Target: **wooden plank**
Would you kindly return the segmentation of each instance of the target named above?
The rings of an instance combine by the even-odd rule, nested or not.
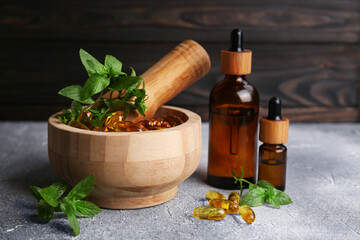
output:
[[[283,108],[283,115],[289,118],[291,122],[359,122],[359,114],[356,107],[339,108],[319,107],[311,107],[307,108]],[[53,114],[67,107],[65,106],[35,105],[34,106],[22,105],[12,106],[0,104],[1,111],[0,114],[0,121],[26,121],[30,120],[35,121],[45,121]],[[200,115],[203,121],[208,121],[208,105],[174,105],[188,109]],[[261,115],[266,115],[267,110],[261,107]]]
[[[282,111],[283,116],[286,116],[292,122],[358,122],[360,115],[355,107],[340,108],[318,107],[309,107],[307,108],[283,108]],[[200,115],[203,121],[208,121],[209,115],[209,110],[208,105],[199,105],[195,106],[192,105],[188,106],[180,106],[195,112]],[[260,108],[260,117],[267,116],[267,108]]]
[[[209,1],[205,0],[193,1],[111,1],[101,2],[93,0],[85,1],[58,1],[55,5],[52,1],[43,0],[27,1],[4,1],[0,10],[0,39],[21,39],[100,40],[125,41],[177,41],[190,38],[199,41],[227,41],[229,33],[235,26],[245,31],[247,41],[264,42],[340,42],[357,43],[360,38],[359,14],[360,10],[360,2],[356,0],[330,0],[325,2],[321,0],[310,0],[296,1],[280,0],[270,1],[266,0],[254,1],[237,0],[225,1]]]
[[[311,44],[249,44],[245,46],[253,51],[253,73],[247,78],[259,90],[261,98],[261,105],[265,107],[270,96],[281,96],[285,108],[291,108],[295,109],[321,107],[328,109],[351,108],[358,106],[357,99],[357,85],[360,78],[358,59],[360,48],[355,45],[339,45],[327,44],[323,45]],[[127,65],[132,63],[138,73],[142,73],[176,45],[172,43],[137,43],[77,42],[52,41],[48,42],[16,41],[2,41],[0,56],[2,62],[0,68],[0,105],[12,107],[27,105],[29,110],[33,106],[65,106],[71,103],[56,92],[67,85],[85,83],[87,76],[78,56],[78,51],[81,46],[103,62],[104,55],[110,53],[122,60]],[[169,104],[179,106],[206,106],[211,88],[224,76],[220,73],[220,50],[227,47],[220,43],[203,43],[212,60],[212,68],[209,74],[194,85],[173,99]]]

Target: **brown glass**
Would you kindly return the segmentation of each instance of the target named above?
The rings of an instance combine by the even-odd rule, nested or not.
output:
[[[209,138],[208,171],[207,181],[212,186],[225,189],[234,189],[239,188],[239,184],[235,184],[231,168],[235,171],[237,176],[241,177],[241,168],[244,168],[244,178],[251,182],[255,182],[256,178],[256,164],[258,119],[259,107],[259,96],[257,91],[254,86],[247,82],[244,76],[226,75],[224,79],[213,87],[210,95]]]
[[[267,144],[265,143],[260,146],[259,151],[259,163],[258,180],[265,180],[272,184],[278,189],[283,191],[285,190],[286,172],[286,161],[287,149],[284,145],[280,144]]]

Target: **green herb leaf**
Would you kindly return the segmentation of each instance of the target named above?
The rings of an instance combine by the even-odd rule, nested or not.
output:
[[[29,190],[30,189],[33,196],[34,196],[39,202],[42,198],[40,194],[40,190],[42,189],[36,186],[29,186]]]
[[[50,205],[53,207],[56,207],[58,204],[57,198],[58,194],[59,194],[57,189],[53,187],[47,187],[42,189],[41,188],[40,193],[41,197]]]
[[[97,214],[101,212],[101,209],[94,204],[88,201],[76,201],[73,205],[74,210],[74,214],[78,217],[83,217],[87,218],[88,217],[92,217]]]
[[[132,71],[130,76],[136,76],[136,73],[133,67],[130,67]]]
[[[267,191],[266,189],[267,193],[267,200],[270,204],[276,208],[280,208],[280,206],[279,199],[274,190],[276,188],[269,188]]]
[[[66,191],[67,187],[67,183],[66,183],[62,181],[60,182],[55,183],[49,186],[52,187],[58,190],[58,194],[56,199],[59,199],[63,194]]]
[[[247,205],[251,207],[254,207],[263,205],[265,203],[266,199],[265,189],[261,187],[257,187],[247,193],[241,200],[239,205]]]
[[[80,227],[76,217],[74,211],[71,206],[70,204],[63,204],[62,202],[61,207],[63,211],[67,216],[74,233],[76,236],[80,234]]]
[[[68,98],[75,100],[84,104],[91,104],[95,102],[90,98],[82,99],[81,97],[82,87],[79,85],[71,85],[60,90],[58,93],[59,94]]]
[[[89,77],[82,90],[80,95],[82,100],[83,100],[87,99],[96,94],[104,90],[110,83],[110,78],[109,78],[106,76],[108,75],[95,73]]]
[[[77,120],[79,116],[83,110],[83,109],[82,105],[78,102],[74,100],[71,105],[71,120]]]
[[[253,191],[252,190],[257,187],[255,184],[250,184],[249,187],[249,191]]]
[[[94,175],[91,174],[80,182],[71,190],[67,196],[67,199],[71,200],[76,199],[74,200],[79,200],[85,197],[90,194],[94,186],[95,180],[95,179]]]
[[[83,64],[89,76],[90,76],[96,73],[101,74],[106,74],[107,72],[107,71],[104,65],[102,64],[96,59],[91,55],[84,50],[82,49],[80,49],[79,53],[81,61]]]
[[[268,189],[275,188],[273,185],[268,182],[264,180],[261,180],[257,182],[257,186],[264,187],[262,188]]]
[[[121,74],[126,74],[121,71],[122,69],[122,62],[121,62],[117,59],[114,57],[110,55],[106,55],[105,60],[105,66],[108,70],[111,77],[116,77],[120,75]]]
[[[128,91],[133,89],[136,88],[136,84],[143,80],[141,77],[135,76],[123,76],[115,79],[111,85],[108,87],[113,90],[121,91],[126,89]]]
[[[285,193],[282,191],[275,189],[275,191],[274,191],[279,201],[279,204],[282,205],[287,205],[292,203],[292,201],[290,197]]]
[[[41,221],[46,223],[50,221],[53,217],[54,213],[54,208],[47,203],[44,199],[40,199],[40,201],[38,203],[38,215]]]
[[[63,109],[61,114],[60,114],[56,116],[59,120],[65,124],[67,124],[71,119],[71,112],[65,109]]]

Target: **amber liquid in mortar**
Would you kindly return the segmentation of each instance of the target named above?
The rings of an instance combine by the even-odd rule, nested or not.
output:
[[[235,171],[237,176],[241,177],[241,168],[244,168],[244,178],[251,182],[255,182],[256,178],[257,160],[256,162],[257,152],[258,111],[259,96],[255,88],[247,82],[243,76],[237,76],[227,75],[224,80],[217,84],[213,89],[210,98],[209,146],[208,167],[208,183],[213,186],[225,189],[234,189],[239,188],[239,184],[235,184],[231,168]]]

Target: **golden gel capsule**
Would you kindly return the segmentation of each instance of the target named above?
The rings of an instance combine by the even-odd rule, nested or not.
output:
[[[238,204],[234,202],[229,200],[219,199],[213,199],[209,201],[209,206],[212,207],[216,207],[224,209],[227,214],[234,214],[238,212],[239,210],[239,206]]]
[[[239,211],[240,215],[245,222],[247,223],[251,223],[255,221],[255,214],[253,210],[248,206],[246,205],[242,205],[241,207],[240,205]]]
[[[236,192],[231,192],[228,197],[228,200],[232,201],[238,204],[240,203],[240,195]]]
[[[215,191],[210,190],[210,192],[209,190],[206,194],[206,198],[207,200],[218,199],[222,199],[226,200],[226,197],[220,193]]]
[[[88,127],[91,127],[92,116],[91,112],[84,110],[86,111],[82,111],[78,118],[78,122],[80,122]]]
[[[80,122],[78,122],[73,120],[69,122],[68,125],[74,127],[86,130],[90,130],[88,127]]]
[[[222,220],[226,215],[225,211],[221,208],[205,206],[200,206],[202,207],[198,207],[193,210],[193,216],[198,219],[209,220]]]

